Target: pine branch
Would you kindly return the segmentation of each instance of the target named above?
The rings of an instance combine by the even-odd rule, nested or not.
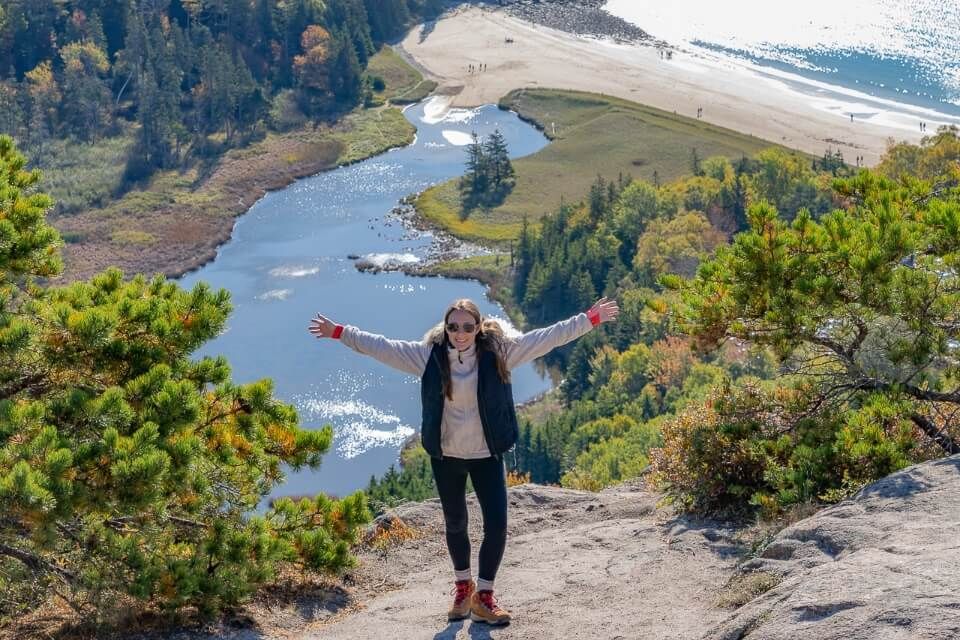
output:
[[[36,574],[53,574],[58,576],[65,582],[69,584],[76,584],[78,581],[77,577],[71,572],[55,565],[38,556],[26,551],[12,547],[0,542],[0,555],[2,555],[16,559]]]
[[[941,429],[936,426],[933,422],[924,416],[915,412],[910,415],[911,420],[929,437],[949,455],[960,453],[960,445]]]
[[[915,399],[934,402],[944,402],[954,404],[960,404],[960,392],[955,391],[947,393],[923,389],[914,385],[899,383],[889,383],[879,380],[871,378],[865,378],[856,385],[862,389],[882,391],[891,391],[895,389],[902,391]]]
[[[26,376],[0,389],[0,399],[8,399],[23,391],[31,389],[46,378],[46,373],[36,373]]]

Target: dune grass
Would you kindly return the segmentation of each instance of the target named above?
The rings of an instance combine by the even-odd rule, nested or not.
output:
[[[396,105],[403,105],[417,103],[429,96],[438,86],[436,82],[429,80],[423,80],[408,91],[398,95],[390,99],[390,103]]]
[[[341,145],[341,151],[334,164],[338,165],[347,164],[375,155],[389,149],[410,144],[414,139],[415,127],[407,120],[399,109],[386,108],[378,110],[357,110],[345,117],[342,124],[347,129],[336,131],[331,137]]]
[[[733,158],[749,155],[774,144],[748,135],[618,98],[581,92],[539,89],[525,89],[511,92],[500,101],[500,108],[516,111],[520,117],[538,126],[552,142],[539,152],[513,162],[516,173],[516,186],[501,205],[490,210],[461,211],[456,179],[426,190],[418,199],[416,205],[421,214],[431,222],[460,237],[497,243],[517,237],[524,215],[533,225],[542,215],[554,212],[561,202],[578,202],[584,199],[598,175],[612,181],[623,175],[647,181],[664,183],[691,173],[693,149],[701,160],[717,154]]]
[[[379,103],[406,104],[418,102],[431,93],[437,86],[435,82],[423,79],[419,72],[404,61],[401,56],[388,46],[384,46],[369,60],[367,71],[369,75],[382,78],[386,85],[383,92],[375,92],[374,97]]]
[[[487,210],[473,210],[466,218],[462,215],[456,178],[426,190],[414,201],[419,214],[434,224],[448,231],[459,238],[468,240],[489,242],[501,244],[508,242],[519,235],[522,222],[515,218],[500,217],[499,209]]]

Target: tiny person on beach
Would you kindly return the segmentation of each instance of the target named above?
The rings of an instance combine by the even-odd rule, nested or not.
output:
[[[494,581],[505,550],[507,531],[507,505],[505,453],[514,446],[519,432],[509,371],[582,336],[601,323],[616,320],[619,312],[617,301],[602,297],[588,310],[560,322],[513,337],[507,337],[498,321],[483,317],[475,303],[468,299],[455,300],[446,310],[442,321],[427,332],[421,341],[398,340],[363,331],[353,325],[340,325],[318,313],[307,330],[317,338],[335,338],[359,353],[368,355],[387,365],[420,377],[422,410],[421,442],[429,456],[445,522],[445,536],[454,571],[453,603],[448,612],[448,620],[470,619],[494,625],[508,624],[512,616],[494,598]],[[479,550],[477,582],[473,581],[465,487],[469,474],[483,517],[483,538]]]

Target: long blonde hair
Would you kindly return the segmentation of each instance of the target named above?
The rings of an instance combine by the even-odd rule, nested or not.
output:
[[[475,303],[469,299],[458,299],[451,304],[444,313],[442,321],[427,332],[424,337],[424,342],[431,344],[442,344],[451,348],[446,330],[446,324],[451,313],[458,310],[468,313],[473,317],[478,326],[475,341],[478,359],[484,351],[492,352],[495,356],[498,373],[501,380],[505,383],[510,383],[510,373],[506,365],[506,343],[507,339],[499,322],[492,319],[484,319]],[[452,389],[449,359],[445,357],[440,359],[441,376],[443,392],[447,398],[452,400]]]

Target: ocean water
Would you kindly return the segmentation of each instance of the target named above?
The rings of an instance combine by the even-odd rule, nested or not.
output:
[[[960,0],[805,0],[801,2],[774,2],[759,0],[739,0],[733,4],[701,0],[678,0],[655,2],[648,0],[608,0],[606,10],[636,24],[655,37],[686,50],[749,63],[774,72],[796,90],[822,93],[823,84],[849,96],[852,102],[867,97],[889,109],[925,115],[936,121],[960,123]]]

